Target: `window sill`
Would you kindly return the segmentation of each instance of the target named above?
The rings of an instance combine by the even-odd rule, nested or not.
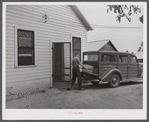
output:
[[[24,66],[15,66],[15,68],[28,68],[37,67],[37,65],[28,65]]]

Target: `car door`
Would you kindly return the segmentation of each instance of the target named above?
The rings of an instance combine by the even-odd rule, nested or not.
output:
[[[100,58],[100,64],[99,62],[100,66],[99,71],[100,75],[99,73],[99,78],[110,70],[114,68],[117,68],[117,54],[107,53],[101,53],[103,54],[99,54],[101,55]]]

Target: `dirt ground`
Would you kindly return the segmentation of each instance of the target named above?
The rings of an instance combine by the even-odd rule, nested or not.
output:
[[[48,89],[44,92],[41,93],[41,92],[34,94],[29,95],[19,99],[6,102],[6,108],[15,108],[15,109],[19,108],[21,109],[26,108],[30,108],[35,109],[33,108],[40,109],[77,109],[141,109],[143,106],[143,83],[141,82],[129,82],[127,83],[121,83],[119,87],[115,88],[109,88],[108,84],[103,83],[97,84],[99,85],[94,86],[90,83],[83,84],[84,90],[76,90],[76,87],[72,90],[68,91],[65,89],[58,89],[54,88]]]

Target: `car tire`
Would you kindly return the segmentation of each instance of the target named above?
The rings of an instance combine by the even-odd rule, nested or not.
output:
[[[108,83],[111,88],[115,88],[119,86],[120,82],[120,78],[119,74],[113,74],[111,77],[110,81]]]
[[[94,85],[98,85],[100,83],[98,82],[91,81],[92,84]]]

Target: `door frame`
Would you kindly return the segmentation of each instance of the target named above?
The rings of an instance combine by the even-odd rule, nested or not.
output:
[[[53,87],[53,80],[52,76],[53,68],[52,63],[53,59],[52,61],[53,51],[52,44],[52,40],[49,40],[50,50],[49,48],[50,54],[49,58],[50,57],[49,61],[50,59],[50,67],[51,65],[50,74],[50,87]]]
[[[52,62],[51,63],[52,65],[51,70],[52,68],[51,72],[52,86],[53,87],[54,87],[53,74],[54,68],[53,70],[54,67],[53,66],[54,60],[53,55],[54,57],[53,50],[53,45],[56,44],[60,43],[63,44],[68,43],[70,47],[69,51],[70,49],[70,79],[71,77],[72,72],[71,74],[72,70],[71,72],[71,60],[72,52],[71,54],[72,51],[71,46],[71,42],[51,42],[52,48],[51,46],[52,52],[52,60],[51,58]],[[63,56],[64,58],[64,55]],[[70,82],[71,82],[71,81],[70,80]]]

